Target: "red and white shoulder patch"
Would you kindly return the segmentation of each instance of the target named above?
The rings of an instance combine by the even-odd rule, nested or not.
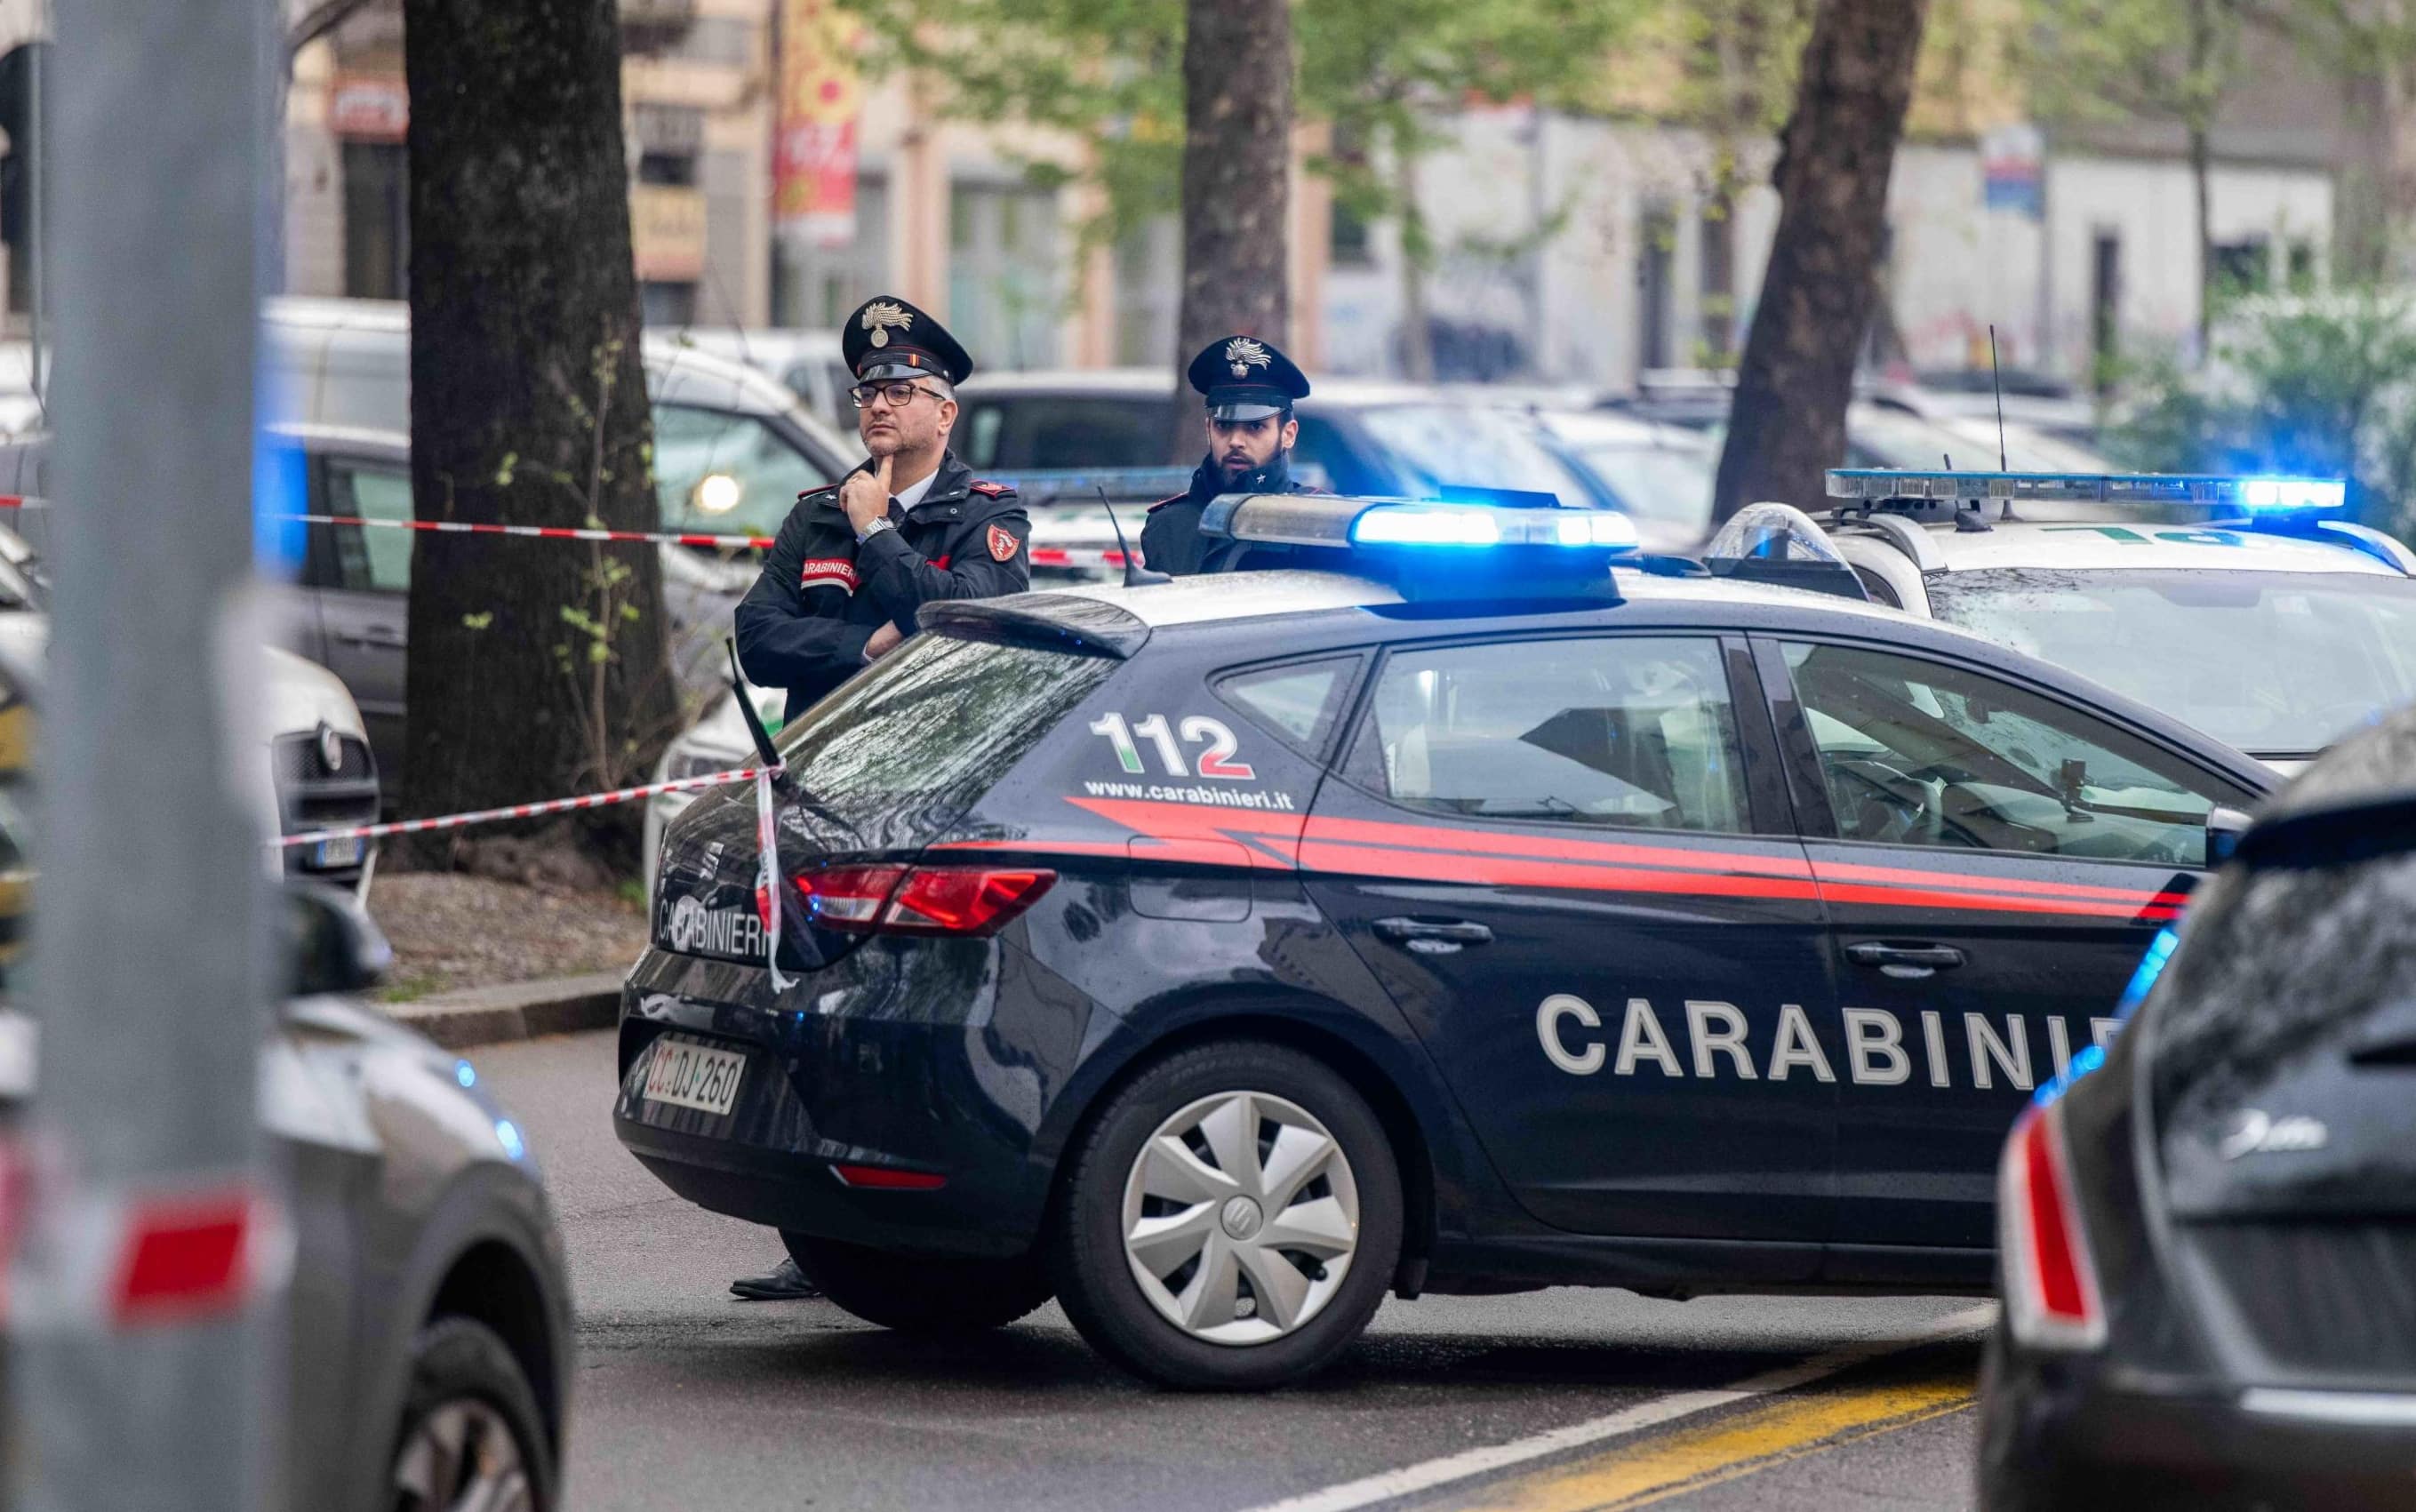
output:
[[[968,485],[970,491],[993,499],[1004,496],[1014,491],[1010,485],[1003,483],[985,480],[974,480]]]
[[[858,587],[860,580],[856,566],[853,561],[843,558],[806,559],[801,565],[799,589],[808,592],[820,587],[835,587],[851,596]]]
[[[987,527],[987,543],[989,553],[996,562],[1004,563],[1013,560],[1021,544],[1011,531],[998,524],[991,524]]]

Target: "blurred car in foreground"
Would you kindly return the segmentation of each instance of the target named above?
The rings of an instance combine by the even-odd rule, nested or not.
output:
[[[2403,711],[2329,753],[2266,809],[2226,864],[2193,898],[2178,936],[2159,939],[2126,997],[2137,1013],[2098,1068],[2045,1089],[2009,1138],[2000,1186],[2002,1319],[1986,1361],[1981,1403],[1981,1504],[1986,1512],[2408,1508],[2416,1501],[2416,712]]]
[[[260,1050],[259,1106],[294,1245],[285,1325],[286,1427],[277,1476],[291,1512],[548,1512],[556,1505],[573,1338],[562,1245],[543,1187],[519,1129],[480,1086],[474,1067],[358,1002],[391,959],[382,936],[342,892],[297,882],[286,893],[282,959],[292,963],[284,1001]],[[38,1086],[38,1045],[32,1021],[10,1003],[35,884],[26,835],[38,680],[34,664],[0,644],[0,1128],[16,1122]]]

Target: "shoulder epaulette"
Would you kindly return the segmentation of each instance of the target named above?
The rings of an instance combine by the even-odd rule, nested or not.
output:
[[[1016,492],[1014,488],[1007,484],[986,480],[974,480],[968,484],[969,491],[993,499]]]

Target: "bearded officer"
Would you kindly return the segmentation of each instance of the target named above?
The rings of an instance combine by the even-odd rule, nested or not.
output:
[[[1149,567],[1173,574],[1198,573],[1218,565],[1218,551],[1204,547],[1198,528],[1205,506],[1221,493],[1295,493],[1318,491],[1291,478],[1290,459],[1299,432],[1292,405],[1311,392],[1306,377],[1279,349],[1252,338],[1237,334],[1208,344],[1188,366],[1188,382],[1205,400],[1208,451],[1186,491],[1150,508],[1142,534],[1141,552]]]
[[[754,683],[787,690],[786,718],[793,718],[914,632],[917,609],[935,599],[983,597],[1022,592],[1029,584],[1029,520],[1012,487],[976,479],[946,445],[959,410],[953,388],[974,370],[969,355],[937,321],[900,298],[883,296],[863,304],[842,326],[842,355],[858,381],[851,391],[868,458],[838,484],[800,495],[767,557],[763,573],[735,611],[736,643],[742,667]]]
[[[953,390],[973,370],[969,355],[938,322],[900,298],[868,300],[842,328],[842,354],[858,381],[851,391],[868,458],[838,484],[802,494],[779,532],[761,576],[734,612],[741,666],[755,684],[786,689],[786,718],[793,718],[914,632],[916,610],[934,599],[981,597],[1022,592],[1029,583],[1029,521],[1011,487],[975,479],[946,446],[958,411]],[[821,1295],[793,1259],[784,1259],[770,1274],[733,1281],[732,1293],[750,1300],[796,1300]]]

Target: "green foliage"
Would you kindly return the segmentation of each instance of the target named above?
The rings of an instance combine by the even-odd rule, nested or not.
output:
[[[1091,160],[1079,166],[1034,159],[1024,165],[1036,183],[1056,185],[1079,174],[1103,189],[1104,209],[1087,231],[1095,238],[1118,239],[1179,208],[1185,0],[846,0],[868,27],[871,68],[924,69],[947,81],[942,109],[963,120],[1018,120],[1065,133],[1086,145]],[[1379,142],[1414,153],[1431,145],[1423,118],[1469,102],[1532,98],[1550,107],[1579,103],[1598,79],[1606,53],[1647,0],[1319,0],[1292,7],[1299,117],[1331,124],[1345,148],[1311,165],[1333,177],[1341,203],[1366,219],[1397,212],[1395,189],[1370,172],[1366,148]]]
[[[2017,57],[2028,83],[2033,111],[2043,119],[2081,123],[2141,120],[2207,129],[2238,70],[2247,0],[2029,0],[2031,25]]]
[[[2131,466],[2162,471],[2264,472],[2351,477],[2354,508],[2363,522],[2406,536],[2416,520],[2416,296],[2401,291],[2358,290],[2310,297],[2243,301],[2216,328],[2210,363],[2192,370],[2167,355],[2144,364],[2130,374],[2131,406],[2107,440],[2117,458]]]

